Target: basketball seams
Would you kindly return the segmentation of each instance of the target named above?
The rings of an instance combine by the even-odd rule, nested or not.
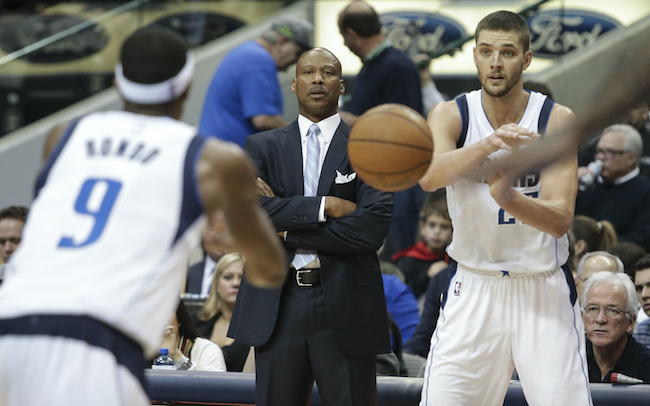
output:
[[[408,168],[399,171],[385,172],[378,172],[369,170],[357,164],[352,164],[354,171],[362,171],[374,175],[390,176],[397,175],[408,172],[412,171],[415,169],[424,165],[429,166],[431,162],[427,161],[422,162]]]
[[[369,139],[349,139],[348,144],[360,142],[365,143],[369,143],[382,144],[398,146],[408,148],[425,151],[432,153],[432,148],[426,148],[414,145],[395,142],[389,141]]]
[[[431,143],[433,143],[432,137],[430,137],[428,133],[424,131],[421,127],[406,117],[400,114],[395,113],[390,111],[378,111],[378,112],[367,115],[367,117],[371,117],[375,115],[391,115],[399,118],[416,127],[423,136]]]

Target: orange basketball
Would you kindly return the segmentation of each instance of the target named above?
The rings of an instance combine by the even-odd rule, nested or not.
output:
[[[383,104],[369,110],[362,115],[352,129],[349,139],[348,152],[351,164],[356,173],[368,184],[377,189],[387,191],[398,191],[406,189],[416,184],[426,171],[429,166],[433,156],[434,144],[430,129],[424,118],[414,110],[406,106],[398,104]]]

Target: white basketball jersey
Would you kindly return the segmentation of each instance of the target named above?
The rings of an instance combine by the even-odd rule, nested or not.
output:
[[[489,271],[540,272],[552,270],[564,264],[568,258],[568,240],[566,235],[559,239],[523,223],[502,209],[491,196],[488,184],[483,180],[470,180],[473,176],[468,176],[447,187],[447,199],[449,212],[453,226],[453,237],[448,249],[449,256],[465,267]],[[458,144],[459,148],[477,143],[495,132],[486,115],[482,105],[480,89],[459,97],[457,101],[463,122],[463,127]],[[528,103],[519,125],[543,135],[554,102],[540,93],[530,92]],[[516,181],[515,189],[531,198],[541,198],[541,184],[539,171],[525,175]],[[509,152],[501,150],[490,155],[487,160],[499,158]]]
[[[167,117],[152,117],[122,111],[94,113],[69,126],[49,158],[36,183],[36,195],[23,231],[23,241],[11,260],[12,271],[0,290],[0,319],[36,314],[87,315],[112,326],[138,342],[149,355],[157,348],[165,325],[176,308],[190,250],[197,246],[205,219],[198,191],[195,168],[204,143],[195,128]]]

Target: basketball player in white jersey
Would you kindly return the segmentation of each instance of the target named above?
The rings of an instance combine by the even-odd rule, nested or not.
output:
[[[246,275],[252,284],[264,287],[278,286],[284,279],[284,260],[279,241],[258,203],[254,171],[241,149],[197,135],[196,129],[179,121],[193,74],[193,59],[182,39],[164,28],[145,28],[137,31],[124,42],[116,72],[116,85],[125,102],[125,111],[96,112],[50,132],[46,141],[44,166],[36,183],[36,195],[25,226],[22,244],[10,260],[10,271],[0,292],[0,405],[150,405],[143,385],[144,356],[153,357],[169,317],[176,308],[190,250],[197,246],[207,218],[221,217],[220,227],[228,226],[211,244],[241,252],[247,259]]]
[[[421,405],[502,405],[513,369],[517,370],[528,405],[591,405],[585,354],[584,334],[572,276],[565,264],[568,257],[567,231],[572,221],[577,190],[577,162],[575,150],[568,151],[555,164],[517,178],[505,171],[487,179],[483,178],[481,165],[537,141],[545,132],[566,124],[575,118],[571,111],[540,94],[523,90],[522,73],[531,63],[532,53],[529,49],[529,29],[521,17],[511,12],[499,11],[485,17],[477,26],[474,58],[482,88],[454,101],[438,104],[428,118],[435,140],[435,159],[420,183],[429,192],[446,185],[449,210],[453,225],[453,238],[447,252],[458,264],[444,297],[426,366]]]

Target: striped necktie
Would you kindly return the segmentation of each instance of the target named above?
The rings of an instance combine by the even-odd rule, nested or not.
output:
[[[321,131],[317,124],[310,125],[307,135],[307,149],[306,160],[303,179],[304,187],[304,196],[311,197],[316,196],[318,186],[320,159],[320,143],[318,139],[318,135]],[[295,269],[300,269],[317,258],[316,252],[312,250],[298,248],[292,261],[292,264]]]

